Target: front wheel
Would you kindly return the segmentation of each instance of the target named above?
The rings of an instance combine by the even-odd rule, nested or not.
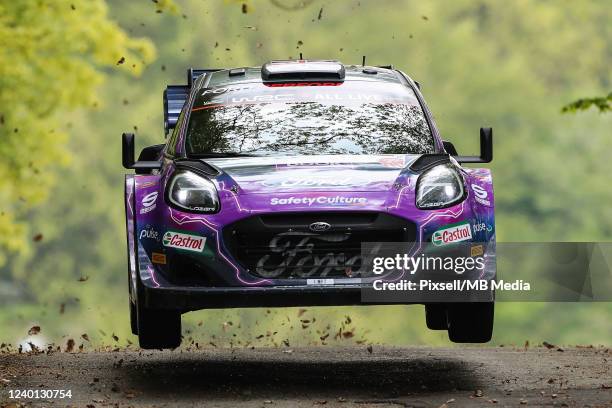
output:
[[[426,323],[427,327],[432,330],[447,330],[447,322],[446,305],[442,303],[436,303],[434,304],[429,304],[425,305],[425,309]]]
[[[181,343],[181,313],[176,311],[146,308],[139,299],[137,302],[137,324],[140,347],[144,349],[152,349],[177,348]]]
[[[449,304],[447,309],[448,329],[449,338],[452,342],[459,343],[485,343],[491,340],[492,336],[494,319],[494,302],[476,302],[474,303],[465,303]]]
[[[137,313],[137,309],[133,302],[129,298],[128,300],[129,304],[130,320],[130,324],[131,330],[134,335],[138,335]]]

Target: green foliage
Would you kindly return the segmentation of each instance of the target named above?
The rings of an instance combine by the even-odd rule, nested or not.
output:
[[[337,58],[346,63],[360,63],[363,54],[371,65],[392,63],[419,81],[445,139],[452,141],[463,155],[477,152],[479,126],[493,126],[495,133],[495,157],[492,167],[495,186],[498,240],[507,241],[611,240],[612,236],[612,191],[609,186],[612,117],[589,110],[580,115],[560,115],[558,107],[575,95],[594,94],[612,84],[608,49],[612,32],[610,7],[603,1],[558,4],[533,0],[506,2],[460,0],[453,2],[382,1],[304,2],[305,6],[281,8],[267,2],[249,2],[245,14],[240,1],[208,2],[183,0],[177,13],[157,13],[156,4],[110,1],[110,17],[133,36],[150,38],[160,55],[137,79],[116,71],[132,71],[130,63],[140,61],[126,52],[109,52],[112,42],[104,38],[106,83],[99,93],[100,104],[93,108],[93,84],[64,73],[59,67],[72,65],[62,59],[99,66],[90,51],[74,56],[61,46],[46,64],[60,64],[36,86],[41,91],[53,86],[55,91],[88,96],[76,104],[54,106],[54,125],[40,128],[60,130],[59,124],[73,124],[61,133],[70,136],[70,144],[34,137],[28,150],[8,150],[18,137],[4,132],[0,150],[19,166],[46,159],[45,178],[55,174],[62,182],[56,184],[44,206],[29,212],[27,225],[44,238],[28,244],[32,251],[12,257],[0,273],[0,328],[0,340],[14,341],[34,323],[39,323],[48,339],[59,340],[64,334],[77,338],[86,331],[95,343],[114,343],[110,336],[114,330],[123,343],[129,336],[124,221],[122,195],[124,170],[120,166],[120,132],[135,129],[139,147],[163,142],[161,93],[165,85],[185,83],[185,68],[253,66],[270,59],[295,58],[302,51],[305,58]],[[425,330],[422,307],[393,306],[360,308],[311,308],[301,318],[317,321],[303,330],[296,310],[201,311],[185,315],[185,327],[200,344],[227,345],[231,342],[281,345],[284,338],[293,345],[317,342],[329,330],[328,344],[335,341],[352,343],[365,337],[370,342],[448,344],[443,333]],[[553,304],[501,303],[497,311],[495,342],[522,344],[528,336],[532,344],[545,340],[556,343],[610,342],[612,304]],[[35,90],[18,82],[8,105],[4,96],[10,67],[3,56],[0,66],[0,105],[4,111]],[[356,336],[333,340],[349,314]],[[71,166],[51,172],[61,146],[62,156],[71,153]],[[18,126],[43,126],[39,117],[30,116]],[[5,193],[0,201],[17,207],[15,192]],[[31,183],[21,189],[13,178],[5,188],[33,191]],[[91,106],[91,110],[65,114],[68,107]],[[30,59],[12,62],[27,72]],[[86,5],[74,2],[77,10],[72,11],[68,1],[65,12],[77,12]],[[300,1],[275,1],[289,7]],[[124,65],[115,66],[120,56],[127,56]],[[31,75],[21,74],[20,80],[33,81]],[[2,124],[2,133],[16,125],[12,125]],[[79,23],[80,31],[93,26]],[[509,280],[513,271],[502,271]]]
[[[606,96],[600,97],[586,98],[582,98],[564,106],[561,111],[564,113],[574,113],[580,111],[588,110],[591,106],[595,106],[599,111],[601,113],[607,112],[612,110],[612,92]]]
[[[72,124],[66,122],[66,114],[70,109],[97,106],[96,90],[104,78],[100,68],[119,64],[118,69],[134,74],[140,74],[145,63],[150,62],[155,54],[152,44],[148,40],[131,38],[108,18],[106,5],[103,0],[90,1],[86,0],[32,1],[21,0],[0,3],[0,82],[0,200],[3,204],[0,216],[0,246],[10,251],[24,250],[27,229],[22,219],[33,207],[45,201],[54,181],[56,167],[69,164],[68,131]],[[5,262],[0,252],[0,266]]]

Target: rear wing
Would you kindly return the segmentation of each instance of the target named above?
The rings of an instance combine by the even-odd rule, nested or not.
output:
[[[197,69],[189,68],[187,72],[187,85],[168,85],[163,93],[164,121],[164,128],[166,136],[175,127],[182,109],[189,96],[193,84],[196,79],[203,74],[219,71],[222,69]]]

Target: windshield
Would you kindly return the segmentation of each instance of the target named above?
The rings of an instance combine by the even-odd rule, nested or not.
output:
[[[188,125],[186,140],[186,151],[191,156],[201,156],[209,154],[298,155],[341,154],[421,154],[434,152],[434,141],[420,105],[412,90],[398,83],[347,81],[342,83],[289,83],[277,84],[247,83],[201,90],[194,103]]]

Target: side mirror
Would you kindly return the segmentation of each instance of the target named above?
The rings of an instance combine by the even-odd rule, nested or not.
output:
[[[146,170],[161,169],[162,165],[162,161],[141,161],[135,162],[134,155],[135,157],[135,144],[134,140],[135,138],[134,134],[130,133],[122,133],[122,163],[124,168],[129,169],[142,170]]]
[[[453,144],[449,141],[443,141],[443,145],[445,152],[452,156],[458,156],[458,153],[456,149]]]
[[[128,169],[132,169],[135,162],[134,156],[135,156],[134,134],[130,133],[122,133],[122,163],[124,168]]]
[[[457,161],[461,163],[488,163],[492,161],[493,157],[493,133],[492,128],[480,128],[480,156],[462,156],[454,155],[447,150],[448,153],[454,156]],[[446,149],[446,144],[444,145],[445,149]]]

